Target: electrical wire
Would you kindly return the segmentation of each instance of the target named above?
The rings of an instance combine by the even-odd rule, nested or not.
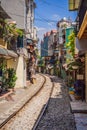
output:
[[[63,9],[63,10],[67,10],[62,6],[58,5],[56,3],[56,5],[51,3],[44,0],[42,0],[44,1],[38,0],[44,4],[49,5],[47,6],[52,6]],[[64,6],[64,4],[63,2],[64,7],[66,4]]]
[[[46,22],[52,22],[57,23],[59,21],[55,20],[44,18],[41,16],[40,15],[40,14],[36,12],[37,16],[39,16],[39,21],[40,20]],[[37,19],[38,19],[38,18],[34,18]]]
[[[43,19],[42,17],[42,19],[38,18],[35,18],[35,20],[48,23],[49,22],[55,22],[57,21]],[[10,12],[6,12],[12,15],[14,15],[20,17],[25,17],[23,15],[15,14]],[[3,13],[5,11],[0,11],[0,13]],[[28,17],[26,18],[30,18],[32,17]],[[29,20],[28,24],[30,22]]]
[[[42,19],[37,18],[34,20],[38,21],[47,23],[50,22],[56,23],[58,21],[52,22],[54,21],[46,21]]]
[[[50,19],[48,19],[44,18],[37,13],[36,13],[38,17],[39,15],[39,18],[36,18],[34,19],[40,21],[45,22],[58,22],[58,21]],[[20,17],[25,17],[23,15],[17,14],[10,12],[7,11],[6,13],[8,13],[12,15],[14,15]],[[0,11],[0,13],[3,13],[5,11]],[[26,17],[29,18],[31,17]]]

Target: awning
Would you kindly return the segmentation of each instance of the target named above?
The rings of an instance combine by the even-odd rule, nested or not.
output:
[[[4,55],[7,56],[8,54],[7,50],[3,48],[0,48],[0,55]]]
[[[76,38],[76,45],[75,43],[76,48],[75,51],[77,51],[76,54],[78,51],[78,54],[84,54],[87,50],[87,39],[80,39]]]
[[[15,58],[19,56],[15,53],[15,52],[11,50],[7,50],[9,56],[14,57]]]
[[[0,47],[0,56],[2,57],[9,58],[14,57],[15,58],[19,56],[14,52],[14,51],[3,48]]]

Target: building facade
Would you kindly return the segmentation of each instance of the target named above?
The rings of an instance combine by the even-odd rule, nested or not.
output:
[[[8,16],[9,16],[7,20],[9,23],[14,22],[16,25],[16,27],[23,31],[23,35],[22,36],[18,36],[17,38],[17,42],[13,42],[11,48],[9,47],[10,50],[14,50],[18,55],[18,58],[14,61],[16,61],[15,63],[15,67],[16,71],[17,79],[15,87],[22,87],[26,86],[27,68],[27,61],[29,58],[28,52],[27,49],[27,38],[34,38],[32,39],[37,40],[36,37],[37,37],[36,30],[34,27],[33,22],[34,24],[34,8],[35,4],[33,0],[24,0],[20,1],[8,0],[9,1],[4,0],[2,1],[1,2],[1,6]],[[10,61],[7,63],[8,67],[12,67],[11,61]],[[14,48],[13,46],[14,44]],[[13,64],[14,66],[14,63]]]
[[[78,26],[77,31],[77,36],[78,42],[75,43],[77,44],[81,47],[79,49],[78,47],[79,53],[79,55],[82,55],[85,59],[85,68],[84,72],[85,74],[84,78],[85,82],[85,99],[87,103],[87,44],[86,46],[87,40],[87,1],[85,0],[81,1],[83,0],[80,0],[80,2],[79,6],[80,4],[77,18],[77,28]]]
[[[58,40],[57,41],[59,53],[59,60],[62,64],[65,63],[65,57],[64,56],[66,52],[66,49],[64,45],[66,41],[66,29],[70,27],[71,27],[71,21],[70,21],[65,18],[61,19],[59,22],[58,20],[57,27],[57,33],[58,31],[57,35],[58,34],[57,38]]]

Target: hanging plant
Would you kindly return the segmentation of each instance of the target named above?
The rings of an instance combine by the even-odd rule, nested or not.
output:
[[[68,38],[69,42],[64,44],[66,45],[65,46],[67,50],[67,52],[70,56],[67,58],[68,59],[69,59],[70,62],[71,58],[68,58],[70,57],[72,57],[72,59],[74,59],[75,51],[75,33],[73,31],[69,36]]]
[[[3,39],[5,42],[10,44],[11,40],[15,37],[15,41],[17,39],[18,35],[22,36],[23,35],[23,31],[17,28],[16,29],[16,24],[10,23],[9,23],[5,20],[4,19],[0,19],[0,37],[3,38]]]

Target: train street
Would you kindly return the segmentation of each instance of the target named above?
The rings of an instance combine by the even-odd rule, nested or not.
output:
[[[44,75],[38,75],[37,73],[37,82],[34,84],[33,84],[24,90],[15,92],[15,95],[12,95],[13,101],[12,100],[8,101],[4,100],[0,101],[1,108],[0,109],[0,121],[1,125],[0,126],[1,130],[76,130],[76,126],[74,118],[74,116],[71,111],[70,106],[70,99],[68,94],[68,90],[66,86],[64,85],[63,80],[60,79],[54,76]],[[19,95],[20,91],[22,93]],[[21,97],[22,95],[22,99],[21,101]],[[26,96],[26,100],[25,98]]]
[[[0,130],[87,130],[87,0],[0,0]]]

